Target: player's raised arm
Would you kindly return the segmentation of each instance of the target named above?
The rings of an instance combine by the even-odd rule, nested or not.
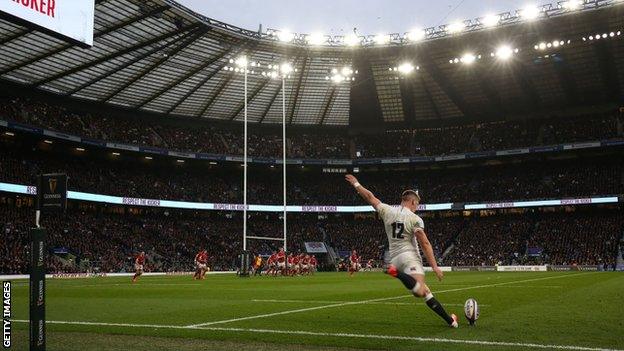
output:
[[[346,174],[345,178],[355,189],[358,193],[365,201],[376,209],[381,203],[381,201],[375,197],[373,193],[364,187],[358,182],[357,178],[350,174]]]
[[[428,262],[432,268],[436,275],[439,281],[441,281],[443,277],[443,273],[439,267],[438,268],[437,262],[435,258],[432,246],[429,241],[427,236],[422,228],[417,228],[415,232],[416,237]]]

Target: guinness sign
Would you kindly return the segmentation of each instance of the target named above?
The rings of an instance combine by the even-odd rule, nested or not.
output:
[[[44,174],[40,176],[37,192],[38,198],[38,204],[37,209],[42,211],[43,213],[58,212],[65,212],[67,201],[67,182],[68,178],[66,174]]]

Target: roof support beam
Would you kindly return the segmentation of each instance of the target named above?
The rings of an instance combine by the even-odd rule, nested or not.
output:
[[[0,41],[0,45],[3,45],[11,41],[28,34],[32,32],[34,30],[32,29],[28,28],[24,30],[7,37],[1,40]]]
[[[269,82],[271,78],[265,78],[263,82],[258,85],[250,95],[248,95],[248,99],[247,104],[251,103],[256,96]],[[243,110],[245,105],[244,100],[243,102],[235,111],[229,119],[234,120],[239,113]]]
[[[271,98],[269,103],[266,107],[261,117],[258,122],[258,123],[262,123],[265,119],[275,101],[279,95],[282,89],[281,83],[280,85],[279,84],[276,89],[274,93]]]
[[[198,90],[202,87],[220,71],[223,69],[224,65],[221,65],[219,68],[208,74],[198,83],[194,87],[188,91],[170,107],[166,113],[169,114],[172,112]],[[232,55],[233,57],[239,54],[244,50],[244,46],[235,51]],[[225,56],[228,52],[232,52],[231,50],[220,55],[219,59]],[[200,116],[204,114],[202,113]]]
[[[600,41],[592,43],[595,55],[596,55],[601,76],[604,86],[606,94],[606,98],[611,102],[622,102],[622,94],[618,78],[619,74],[617,66],[614,61],[613,56],[610,50],[608,41],[600,40]]]
[[[319,125],[323,125],[324,122],[329,111],[335,96],[337,88],[337,85],[334,84],[331,89],[331,91],[324,106],[319,123]]]
[[[434,101],[431,93],[427,87],[425,83],[424,77],[421,74],[420,79],[421,83],[426,96],[435,114],[437,119],[441,119],[442,118],[438,108]]]
[[[287,115],[289,119],[288,124],[292,124],[294,118],[294,114],[296,106],[297,105],[300,92],[303,81],[304,76],[307,65],[308,58],[307,56],[303,58],[302,65],[300,69],[300,74],[296,84],[292,104],[290,107]],[[263,118],[264,120],[264,115]]]
[[[487,99],[488,103],[485,109],[489,110],[491,115],[496,115],[504,112],[504,107],[501,101],[501,98],[495,87],[491,83],[491,76],[494,69],[488,69],[483,65],[475,65],[474,70],[472,70],[473,79],[475,79],[484,95]]]
[[[60,46],[55,49],[40,54],[31,59],[16,64],[3,70],[0,75],[3,75],[7,73],[32,64],[46,58],[53,56],[74,46],[74,44],[69,43]],[[111,27],[106,28],[99,32],[94,34],[94,40],[104,35],[112,32],[157,14],[166,10],[170,6],[161,6],[161,7],[137,17],[129,19]]]
[[[402,107],[404,118],[404,123],[411,125],[416,125],[416,119],[414,102],[413,81],[414,77],[401,77],[399,80],[399,91],[400,89]],[[413,72],[413,74],[418,74],[418,72]]]
[[[179,52],[183,50],[189,46],[205,33],[205,30],[201,30],[200,32],[195,35],[191,36],[185,40],[172,51],[168,53],[168,55],[160,58],[155,62],[151,64],[141,72],[129,80],[122,86],[116,89],[105,97],[101,102],[107,102],[131,86],[140,79],[159,66],[171,58],[176,56]]]
[[[113,74],[133,65],[138,62],[152,55],[157,52],[164,50],[168,47],[172,46],[172,44],[177,44],[177,46],[167,57],[159,58],[158,62],[160,63],[173,56],[199,38],[206,31],[198,31],[186,39],[181,42],[181,43],[176,40],[171,40],[159,46],[155,47],[147,52],[136,57],[120,66],[111,69],[99,75],[79,86],[65,93],[66,96],[70,96],[87,87]],[[141,74],[148,70],[148,69],[140,73]],[[123,88],[128,87],[125,84]]]
[[[455,87],[445,75],[441,71],[437,65],[428,57],[420,57],[421,67],[428,72],[434,81],[450,100],[464,116],[474,116],[475,112],[470,108],[461,95],[455,88]]]
[[[565,60],[565,56],[560,62],[558,59],[553,59],[553,65],[557,75],[559,83],[564,92],[567,102],[569,106],[578,105],[581,101],[580,102],[581,97],[578,92],[577,84],[572,71],[569,66]]]
[[[32,87],[40,86],[42,85],[70,75],[84,70],[112,59],[126,55],[148,46],[153,45],[170,37],[193,29],[199,27],[199,24],[194,24],[186,27],[181,30],[167,33],[129,47],[123,50],[117,51],[99,58],[93,61],[88,62],[75,67],[69,70],[58,73],[31,84]]]
[[[152,101],[156,99],[174,87],[178,85],[202,71],[206,68],[212,65],[220,60],[229,54],[234,50],[229,49],[223,51],[218,55],[212,58],[187,72],[187,73],[172,82],[162,89],[160,89],[151,95],[146,99],[142,101],[134,107],[136,108],[140,108],[146,105]],[[223,68],[225,64],[218,67],[212,74],[215,74]]]
[[[220,94],[228,84],[234,75],[234,73],[229,73],[227,77],[225,77],[217,87],[214,94],[211,97],[202,108],[200,113],[196,116],[199,117],[203,116],[216,100]]]
[[[519,61],[516,61],[511,64],[510,71],[512,78],[520,88],[523,93],[525,101],[522,108],[521,106],[518,110],[523,110],[532,109],[537,110],[541,109],[542,105],[542,101],[538,94],[532,81],[529,76],[528,67],[523,63]]]

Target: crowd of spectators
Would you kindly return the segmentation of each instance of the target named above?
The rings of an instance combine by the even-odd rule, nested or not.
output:
[[[560,198],[618,194],[624,193],[624,162],[620,159],[607,156],[545,162],[541,161],[527,161],[523,163],[446,169],[398,170],[361,171],[357,178],[381,199],[389,203],[396,202],[398,194],[409,188],[420,189],[424,203],[499,201],[526,199]],[[128,197],[219,203],[242,203],[242,173],[238,167],[222,167],[208,168],[190,165],[152,164],[148,162],[98,159],[84,155],[66,157],[52,153],[25,151],[0,143],[0,181],[30,185],[35,184],[36,176],[42,173],[65,172],[70,176],[70,190]],[[346,185],[343,174],[322,173],[320,169],[303,169],[294,167],[289,171],[287,186],[287,202],[294,205],[355,205],[363,203],[353,190]],[[266,167],[261,169],[254,169],[248,175],[248,202],[256,204],[282,204],[282,189],[281,175],[274,169]]]
[[[600,114],[569,117],[557,117],[468,124],[448,127],[389,131],[368,134],[350,135],[344,130],[333,130],[325,129],[307,133],[297,129],[288,131],[287,156],[295,158],[329,158],[390,157],[431,155],[444,155],[476,151],[497,150],[572,142],[624,138],[623,121],[617,113]],[[59,104],[54,104],[30,98],[14,97],[0,98],[0,119],[6,119],[95,139],[190,152],[199,152],[215,154],[243,155],[242,130],[234,125],[219,128],[205,121],[157,121],[146,118],[125,118],[94,113],[83,113],[73,112]],[[248,139],[248,151],[251,156],[268,157],[280,157],[282,153],[282,138],[280,129],[263,129],[253,124]]]
[[[456,266],[507,265],[534,263],[558,265],[613,265],[618,252],[619,239],[624,235],[624,215],[618,211],[604,212],[589,212],[528,213],[472,219],[454,241],[452,250],[444,259],[445,264]]]
[[[63,216],[44,218],[43,224],[47,229],[48,271],[53,273],[64,272],[132,272],[133,258],[139,251],[146,251],[148,258],[145,268],[149,271],[192,271],[194,255],[201,249],[207,249],[209,256],[209,266],[214,270],[235,270],[236,258],[242,247],[242,218],[240,213],[213,213],[169,210],[129,210],[116,212],[100,208],[78,208],[74,206]],[[425,216],[425,227],[437,258],[441,265],[467,266],[522,264],[536,258],[528,257],[527,248],[539,248],[539,263],[593,265],[612,264],[618,252],[619,239],[624,232],[624,215],[616,210],[603,210],[586,212],[499,214],[487,217]],[[315,214],[290,214],[288,232],[289,252],[305,252],[304,242],[324,242],[336,252],[356,250],[364,260],[372,259],[382,263],[387,245],[387,239],[380,222],[374,218],[348,215],[321,217]],[[0,274],[26,273],[28,264],[28,232],[32,219],[32,209],[0,205],[0,228],[3,238],[0,242]],[[248,235],[281,238],[283,233],[281,218],[274,214],[251,214],[248,220]],[[247,249],[257,254],[268,255],[282,245],[281,241],[272,241],[249,239]]]

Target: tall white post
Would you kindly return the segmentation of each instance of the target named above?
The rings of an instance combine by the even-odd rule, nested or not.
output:
[[[244,162],[243,169],[244,167],[243,191],[244,195],[243,204],[244,205],[243,212],[244,219],[243,220],[243,249],[245,252],[247,245],[247,173],[248,169],[247,164],[247,142],[248,138],[247,133],[247,102],[247,62],[245,58],[244,71]]]
[[[283,218],[283,232],[284,250],[287,251],[287,204],[286,171],[286,152],[287,154],[286,145],[286,121],[285,100],[286,102],[285,93],[285,77],[283,72],[282,74],[282,95],[283,123],[282,133],[283,155]]]

